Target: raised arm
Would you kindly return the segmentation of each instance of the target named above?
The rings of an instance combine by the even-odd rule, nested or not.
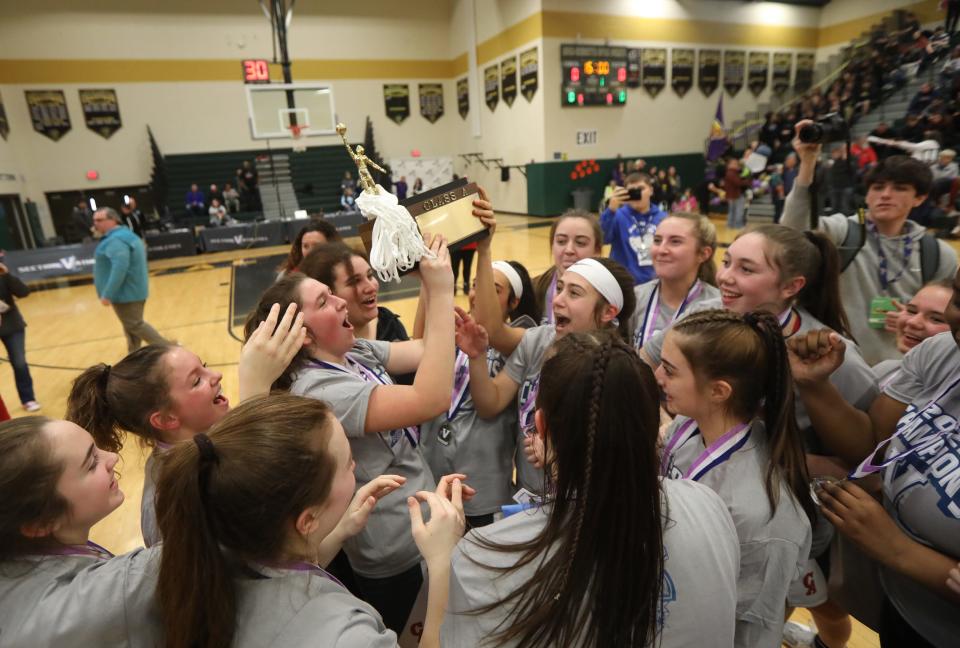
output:
[[[486,359],[486,353],[488,346],[488,337],[483,326],[474,321],[464,311],[459,311],[457,326],[457,345],[469,357],[470,391],[475,410],[481,418],[491,418],[497,415],[512,403],[520,386],[503,370],[494,378],[490,377]]]
[[[426,326],[424,340],[399,343],[402,354],[406,346],[422,344],[423,348],[413,385],[385,385],[375,388],[370,396],[365,423],[365,433],[374,433],[419,424],[440,414],[449,406],[452,390],[455,353],[453,295],[453,276],[446,244],[441,237],[435,237],[430,247],[436,258],[420,260],[420,276],[427,286]],[[388,362],[388,370],[398,368],[397,362]]]
[[[496,227],[495,214],[484,190],[480,187],[480,199],[474,201],[474,215],[482,220],[489,227],[489,235],[478,243],[475,293],[476,293],[474,318],[485,330],[489,338],[490,345],[505,356],[513,352],[523,335],[523,330],[508,326],[504,321],[496,291],[493,272],[491,246]]]
[[[799,138],[799,130],[805,126],[814,123],[810,120],[801,120],[795,127],[797,135],[793,141],[793,146],[799,160],[798,175],[790,192],[786,198],[781,224],[799,230],[809,229],[810,201],[809,187],[813,183],[818,157],[822,148],[820,144],[811,144],[802,142]]]

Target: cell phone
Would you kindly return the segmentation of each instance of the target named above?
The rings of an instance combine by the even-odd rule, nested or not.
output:
[[[643,200],[643,195],[644,189],[641,187],[637,187],[628,189],[628,200]]]

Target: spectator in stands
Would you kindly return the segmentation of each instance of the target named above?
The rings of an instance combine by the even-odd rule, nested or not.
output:
[[[771,169],[768,181],[771,198],[774,208],[774,223],[779,223],[780,219],[782,215],[785,197],[783,177],[783,164],[776,164]]]
[[[697,199],[693,194],[692,189],[688,187],[684,189],[682,194],[676,202],[671,207],[671,211],[676,212],[682,212],[694,214],[699,213],[700,207]]]
[[[394,188],[394,192],[398,199],[398,200],[402,200],[406,199],[408,191],[408,185],[405,176],[401,176],[399,180],[395,183]]]
[[[615,186],[622,186],[626,176],[625,163],[621,160],[619,154],[616,162],[611,173],[611,179],[615,184]]]
[[[952,51],[950,57],[943,65],[941,72],[941,79],[948,82],[952,80],[953,76],[960,70],[960,46],[956,46]]]
[[[142,212],[127,202],[121,206],[121,215],[123,224],[125,225],[141,239],[144,235],[144,222]]]
[[[774,142],[779,138],[780,124],[774,112],[767,112],[765,116],[765,120],[759,132],[759,137],[760,141],[768,145],[772,149],[774,146]]]
[[[212,205],[215,199],[220,205],[223,205],[223,196],[217,185],[215,183],[211,183],[208,193],[206,197],[208,207]]]
[[[242,211],[255,211],[259,210],[261,205],[258,187],[258,173],[253,167],[250,161],[243,161],[241,169],[238,169],[238,186],[240,187]]]
[[[884,122],[880,122],[876,128],[869,135],[878,139],[890,139],[895,137],[895,133],[891,129],[888,123]],[[899,154],[898,150],[891,146],[874,143],[872,146],[877,154],[878,160],[882,160],[892,155]]]
[[[344,176],[340,183],[341,193],[342,195],[345,194],[347,189],[349,189],[353,192],[355,192],[356,184],[352,177],[352,173],[348,170],[344,172]]]
[[[292,242],[290,251],[285,261],[278,269],[281,277],[285,274],[294,271],[298,271],[303,260],[313,248],[327,243],[338,242],[342,240],[340,234],[332,223],[322,218],[315,218],[300,230]]]
[[[857,180],[853,166],[848,160],[846,153],[846,148],[844,144],[838,144],[831,151],[831,164],[827,172],[827,178],[830,204],[833,212],[844,214],[855,213],[855,200],[854,193]]]
[[[146,252],[143,242],[121,223],[119,214],[110,207],[98,209],[93,218],[94,225],[103,236],[95,250],[94,283],[98,297],[104,306],[112,306],[123,327],[127,340],[128,354],[140,347],[142,341],[152,344],[170,344],[151,326],[143,320],[145,302],[148,295],[148,274]]]
[[[643,158],[639,158],[634,162],[633,169],[633,173],[647,173],[646,168],[646,162]]]
[[[86,199],[80,199],[72,211],[71,216],[71,242],[81,242],[90,239],[96,230],[93,228],[92,213]]]
[[[422,178],[416,177],[413,186],[412,191],[412,195],[417,195],[423,191],[423,183]]]
[[[206,209],[205,197],[202,191],[200,191],[198,185],[193,183],[186,195],[185,204],[187,212],[194,215],[203,215]]]
[[[671,199],[671,203],[677,199],[682,194],[682,181],[675,166],[672,165],[667,168],[667,179],[669,183],[672,198]]]
[[[960,169],[955,161],[956,153],[953,149],[945,149],[941,151],[937,162],[930,166],[933,176],[933,183],[930,195],[931,200],[937,205],[944,194],[949,192],[953,193],[954,182],[960,175]],[[955,207],[951,204],[948,209],[952,210]]]
[[[235,225],[236,221],[228,215],[226,208],[222,205],[218,199],[214,198],[211,202],[208,212],[209,219],[207,224],[211,227],[221,227]]]
[[[939,94],[932,84],[928,82],[921,85],[917,93],[912,99],[908,107],[908,112],[919,115],[927,110],[932,102],[939,97]]]
[[[876,152],[869,142],[867,136],[859,136],[851,146],[851,154],[856,162],[856,167],[859,174],[862,175],[866,173],[878,163],[878,157]]]
[[[242,169],[244,181],[251,190],[254,190],[258,185],[258,173],[249,160],[242,161]]]
[[[727,227],[733,230],[741,229],[746,226],[745,217],[746,197],[745,193],[752,183],[750,177],[743,177],[740,161],[732,158],[727,164],[725,174],[722,179],[720,188],[714,187],[716,193],[720,194],[727,202],[728,206]]]
[[[921,115],[914,113],[908,113],[905,118],[904,124],[899,131],[899,139],[911,142],[919,142],[923,139],[923,135],[925,128]]]
[[[16,388],[23,407],[27,412],[35,412],[41,409],[41,405],[36,400],[33,383],[25,353],[25,332],[26,324],[16,303],[16,298],[25,298],[30,294],[30,290],[21,279],[10,273],[6,264],[0,263],[0,325],[0,339],[6,349],[14,374]]]
[[[240,211],[240,195],[237,190],[233,187],[231,183],[227,182],[224,186],[223,195],[224,201],[224,205],[227,209],[229,214],[234,214]]]
[[[353,190],[351,187],[344,187],[342,190],[342,194],[340,200],[341,208],[345,211],[357,211]]]

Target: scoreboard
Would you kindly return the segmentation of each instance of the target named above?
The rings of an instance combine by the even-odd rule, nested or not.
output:
[[[626,103],[628,82],[628,47],[575,44],[561,44],[561,62],[563,74],[562,91],[562,106],[567,107],[590,106],[621,106]]]

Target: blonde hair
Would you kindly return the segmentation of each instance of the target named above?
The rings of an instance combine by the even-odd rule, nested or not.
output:
[[[667,218],[676,218],[689,222],[693,227],[693,233],[697,240],[697,252],[701,251],[708,246],[711,250],[710,256],[700,264],[698,271],[698,279],[713,286],[717,286],[716,275],[716,267],[714,255],[717,249],[717,228],[706,216],[691,212],[670,212]]]

